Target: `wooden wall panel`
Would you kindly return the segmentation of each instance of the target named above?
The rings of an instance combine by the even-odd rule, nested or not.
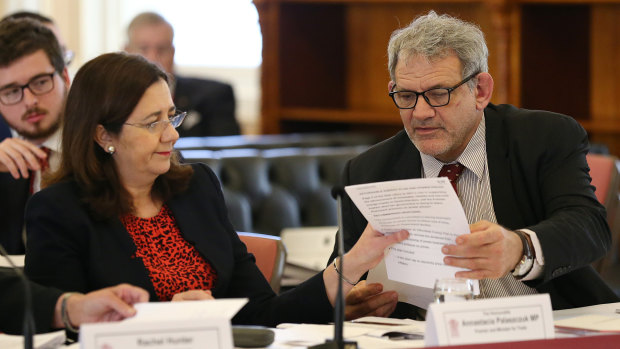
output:
[[[390,35],[395,29],[405,26],[415,17],[432,9],[439,13],[447,13],[477,24],[485,34],[489,50],[489,69],[495,81],[492,103],[509,103],[521,107],[539,108],[564,113],[574,117],[588,130],[592,141],[606,144],[614,155],[620,155],[620,0],[334,0],[254,0],[258,10],[263,34],[262,101],[263,133],[363,130],[386,136],[402,126],[397,112],[387,94],[388,75],[386,50]]]
[[[589,97],[591,110],[590,122],[584,125],[590,132],[592,142],[606,144],[613,155],[620,156],[620,4],[599,4],[591,7],[591,28],[590,37],[591,45],[590,50],[591,64],[590,93]]]
[[[392,32],[407,25],[416,17],[426,13],[431,9],[440,14],[447,13],[474,22],[480,26],[486,34],[488,44],[492,49],[493,54],[490,58],[491,73],[498,72],[496,67],[500,61],[502,65],[507,59],[495,49],[497,45],[497,32],[490,18],[486,18],[483,14],[488,13],[488,9],[484,3],[447,3],[413,2],[406,3],[363,3],[349,6],[347,18],[348,22],[348,50],[349,54],[348,65],[348,89],[349,107],[354,108],[367,108],[383,110],[393,110],[393,104],[387,95],[387,85],[390,79],[387,67],[387,45]],[[505,87],[499,82],[500,95],[504,97]]]
[[[592,20],[592,26],[590,35],[591,45],[590,51],[591,63],[590,95],[592,116],[597,121],[611,121],[620,119],[620,5],[598,5],[593,7],[591,12]]]

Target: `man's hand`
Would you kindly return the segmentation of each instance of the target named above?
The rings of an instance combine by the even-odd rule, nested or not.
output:
[[[135,310],[132,304],[148,301],[149,296],[148,292],[140,288],[126,284],[122,284],[117,286],[105,288],[100,290],[91,292],[85,295],[81,294],[73,294],[67,300],[67,309],[69,320],[74,327],[78,327],[82,324],[86,323],[116,321],[135,315]],[[63,327],[60,305],[64,295],[59,298],[56,308],[55,318],[53,326],[58,328]]]
[[[215,299],[212,295],[210,290],[191,290],[175,294],[171,300],[172,302],[179,301],[187,301],[200,300],[204,300]]]
[[[345,319],[350,320],[366,316],[372,316],[387,317],[393,312],[397,304],[398,298],[398,294],[394,291],[382,292],[383,286],[379,283],[366,284],[365,279],[356,285],[346,296]]]
[[[470,270],[456,272],[455,277],[474,279],[493,278],[500,278],[513,270],[522,257],[523,253],[523,247],[520,239],[517,234],[497,224],[483,220],[470,225],[470,234],[459,235],[456,239],[456,245],[445,245],[441,251],[448,256],[444,258],[444,263],[448,265],[468,269]]]
[[[41,169],[40,160],[46,158],[47,154],[37,146],[25,140],[14,138],[7,138],[0,143],[0,172],[10,172],[12,176],[16,179],[29,177],[29,170],[37,171]]]

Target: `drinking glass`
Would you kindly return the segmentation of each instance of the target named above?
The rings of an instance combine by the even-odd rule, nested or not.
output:
[[[445,278],[443,279],[437,279],[434,286],[434,303],[440,303],[461,301],[465,301],[473,299],[473,283],[471,279],[457,278]]]

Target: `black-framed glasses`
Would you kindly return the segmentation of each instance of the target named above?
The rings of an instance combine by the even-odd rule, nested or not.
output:
[[[137,123],[124,123],[124,125],[127,125],[146,129],[147,130],[152,133],[159,133],[163,131],[170,123],[174,129],[180,126],[184,120],[188,112],[178,112],[174,115],[170,117],[166,120],[161,120],[143,124]]]
[[[56,72],[50,73],[40,74],[34,77],[26,84],[20,86],[18,85],[10,86],[0,89],[0,102],[5,105],[13,105],[22,101],[24,94],[24,89],[28,87],[32,94],[39,96],[48,93],[54,89],[54,81],[53,77]]]
[[[433,88],[422,92],[408,91],[393,91],[389,92],[389,95],[399,109],[413,109],[417,105],[418,97],[421,95],[428,104],[432,107],[441,107],[447,105],[450,101],[451,92],[467,82],[480,73],[477,72],[472,74],[452,87],[448,88]]]

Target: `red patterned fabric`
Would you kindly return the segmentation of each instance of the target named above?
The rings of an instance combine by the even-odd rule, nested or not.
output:
[[[49,168],[49,157],[51,153],[51,149],[45,146],[41,146],[40,149],[44,151],[47,155],[46,158],[42,159],[38,159],[41,167],[41,175],[46,172]],[[30,171],[29,190],[30,194],[34,194],[34,189],[36,172],[34,171]]]
[[[131,215],[123,216],[121,220],[135,243],[137,250],[133,258],[141,258],[149,274],[159,300],[168,301],[177,293],[197,289],[208,290],[214,287],[217,276],[215,271],[209,263],[182,237],[176,221],[168,207],[164,205],[159,213],[151,218],[141,218]]]

